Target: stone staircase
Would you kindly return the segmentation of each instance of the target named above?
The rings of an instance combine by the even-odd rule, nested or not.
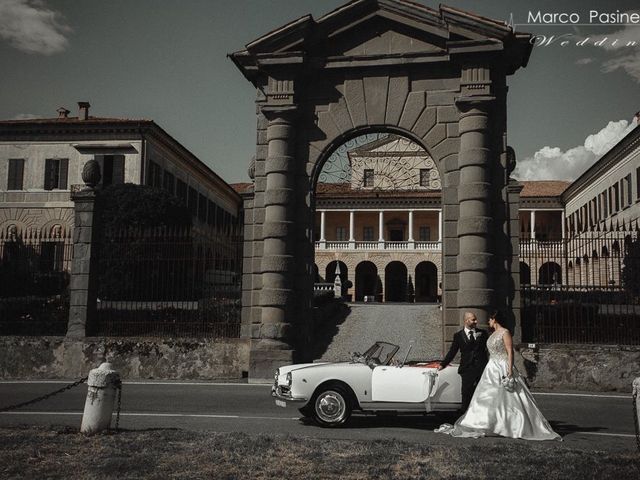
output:
[[[403,359],[411,340],[415,342],[408,360],[430,360],[442,357],[441,346],[442,339],[441,320],[441,312],[437,305],[419,304],[349,304],[351,311],[345,320],[338,328],[338,332],[321,358],[324,361],[335,361],[346,360],[350,358],[349,353],[355,351],[362,353],[377,340],[386,341],[401,346],[398,355]]]

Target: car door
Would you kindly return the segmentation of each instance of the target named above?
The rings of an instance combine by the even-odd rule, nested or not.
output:
[[[429,396],[437,387],[437,378],[436,369],[406,366],[378,366],[374,368],[372,375],[372,401],[377,402],[399,402],[406,403],[423,402],[427,400]]]

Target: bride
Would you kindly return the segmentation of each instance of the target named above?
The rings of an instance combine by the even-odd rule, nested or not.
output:
[[[487,435],[494,435],[531,440],[547,440],[562,439],[552,429],[538,408],[533,397],[513,364],[513,350],[511,333],[503,326],[504,320],[498,311],[489,321],[489,325],[494,331],[487,341],[487,346],[490,356],[466,413],[456,421],[454,425],[444,424],[434,431],[441,433],[446,433],[456,437],[479,437]]]

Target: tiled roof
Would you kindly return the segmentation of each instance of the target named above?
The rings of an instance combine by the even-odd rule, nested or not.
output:
[[[101,124],[118,123],[150,123],[153,121],[146,119],[131,119],[117,118],[95,117],[90,116],[87,120],[82,120],[77,117],[55,118],[40,118],[24,119],[0,120],[0,124],[80,124],[97,123]]]
[[[553,197],[560,196],[571,183],[571,182],[566,181],[544,180],[542,181],[521,181],[524,187],[520,195],[522,197]]]
[[[251,191],[253,187],[253,183],[249,183],[246,182],[242,183],[235,183],[229,184],[230,187],[236,191],[236,193],[241,194],[246,193]]]
[[[407,197],[439,197],[441,194],[440,190],[369,190],[361,189],[355,190],[351,188],[350,184],[346,183],[318,183],[316,189],[316,194],[320,197],[338,197],[342,196],[355,197],[369,197],[374,198],[383,197],[387,198],[392,197],[398,198]]]
[[[358,197],[436,197],[441,195],[441,190],[352,190],[349,183],[318,183],[316,191],[319,197],[343,196]],[[523,189],[521,193],[521,197],[559,197],[563,192],[571,183],[567,181],[548,181],[522,181]]]

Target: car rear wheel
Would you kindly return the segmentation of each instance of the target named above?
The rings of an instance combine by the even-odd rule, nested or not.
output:
[[[348,420],[351,415],[352,409],[349,397],[346,391],[342,388],[338,386],[332,386],[321,391],[314,396],[313,409],[313,414],[314,418],[318,424],[324,427],[335,427],[343,424]]]

